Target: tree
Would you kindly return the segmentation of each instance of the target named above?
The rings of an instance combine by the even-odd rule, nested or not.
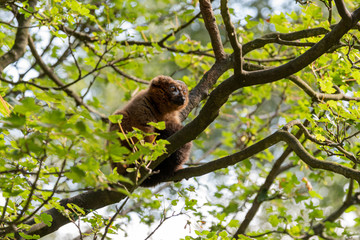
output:
[[[206,0],[182,2],[174,1],[135,1],[79,2],[72,0],[40,1],[15,1],[1,0],[0,4],[2,17],[0,38],[1,104],[0,183],[1,189],[0,234],[3,239],[35,239],[51,233],[70,222],[77,226],[81,239],[86,236],[104,239],[117,232],[128,235],[126,226],[132,223],[132,212],[136,212],[153,235],[167,219],[181,215],[186,216],[185,228],[196,228],[186,239],[279,239],[284,237],[306,239],[333,239],[358,237],[359,218],[360,145],[358,138],[360,132],[359,89],[359,1],[297,1],[297,11],[270,15],[266,19],[236,16],[246,4],[223,1],[219,3]],[[148,160],[160,155],[148,168],[153,168],[186,142],[193,141],[192,160],[165,184],[153,189],[137,187],[150,173],[142,167],[121,177],[109,169],[109,157],[125,159],[120,146],[106,147],[105,141],[118,137],[107,132],[108,117],[141,88],[146,88],[149,80],[159,74],[170,75],[185,82],[191,88],[189,105],[181,112],[186,127],[167,139],[166,154],[164,146],[143,148],[137,154]],[[102,214],[96,210],[107,206],[111,213]],[[88,225],[87,229],[81,228],[80,223]]]

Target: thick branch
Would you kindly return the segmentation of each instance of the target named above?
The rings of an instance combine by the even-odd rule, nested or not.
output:
[[[29,32],[28,34],[28,29],[30,26],[32,15],[27,18],[22,14],[18,14],[17,19],[18,22],[18,26],[14,44],[10,50],[2,56],[0,58],[0,73],[10,64],[16,61],[21,57],[23,56],[26,50],[26,49],[28,38]],[[29,0],[29,7],[34,8],[37,2],[37,0]]]
[[[231,93],[241,87],[265,83],[275,81],[299,71],[325,52],[338,41],[348,30],[342,20],[338,25],[319,42],[304,54],[294,60],[275,69],[256,71],[249,74],[245,77],[245,82],[240,81],[234,77],[231,77],[219,85],[211,94],[207,102],[199,114],[199,116],[181,130],[168,139],[172,144],[168,147],[168,152],[171,153],[184,144],[194,139],[217,117],[219,109],[227,100]],[[265,139],[231,157],[206,164],[196,170],[192,168],[180,171],[177,175],[187,171],[193,174],[183,175],[184,178],[195,176],[198,171],[204,171],[204,174],[220,168],[226,167],[230,164],[234,164],[250,156],[260,149],[268,147],[275,144],[280,141],[285,141],[303,161],[311,167],[331,171],[360,182],[360,172],[332,162],[318,160],[309,154],[297,139],[291,134],[284,130],[280,130]],[[61,203],[73,202],[87,210],[93,210],[120,201],[125,195],[109,191],[98,191],[85,193],[70,199],[64,199]],[[54,231],[60,226],[69,221],[63,217],[55,210],[52,209],[48,211],[54,214],[54,227],[46,227],[31,232],[37,234],[44,231],[46,234]],[[209,71],[207,76],[202,80],[212,82],[217,80],[221,75],[215,71],[215,66],[220,68],[226,72],[228,66],[227,62],[213,65],[213,71]],[[220,46],[213,43],[214,50],[218,60],[223,59],[224,54],[221,42],[219,42]],[[358,10],[353,14],[355,18],[359,18],[360,10]],[[39,63],[42,67],[44,71],[49,70],[44,63]],[[202,0],[201,3],[209,5],[208,1]],[[203,96],[208,93],[202,90],[201,95]],[[158,164],[162,161],[155,161],[154,163]],[[212,84],[204,84],[209,87]],[[215,23],[215,19],[213,19],[212,23]],[[210,14],[212,12],[210,5]],[[204,16],[205,11],[202,10]]]
[[[338,42],[341,38],[350,28],[345,28],[343,20],[341,22],[334,27],[335,28],[309,50],[297,58],[279,67],[272,69],[255,71],[248,73],[241,74],[241,79],[234,76],[232,76],[223,82],[211,93],[209,98],[197,117],[182,129],[171,136],[167,140],[171,143],[167,149],[168,154],[162,156],[156,161],[151,164],[149,168],[153,169],[161,163],[165,159],[167,155],[172,153],[184,144],[193,140],[215,120],[219,113],[219,110],[226,102],[231,93],[242,87],[268,83],[284,78],[304,68],[327,51],[331,47]],[[360,19],[360,9],[357,9],[353,15]],[[182,139],[179,141],[173,141],[176,139]]]
[[[340,164],[332,162],[319,160],[309,154],[306,150],[296,138],[295,136],[284,130],[280,130],[277,132],[282,141],[284,141],[292,148],[299,158],[312,168],[320,169],[330,171],[342,175],[347,178],[353,179],[360,183],[360,171],[355,170],[351,168],[346,167]]]
[[[210,0],[200,0],[200,8],[205,24],[207,30],[210,36],[211,41],[213,50],[214,50],[216,60],[219,61],[223,60],[227,57],[226,56],[221,40],[220,32],[216,23],[216,19],[213,12]]]
[[[199,166],[194,167],[190,167],[177,171],[173,177],[168,179],[168,181],[179,181],[183,179],[187,179],[204,175],[229,166],[235,165],[235,164],[247,159],[252,156],[263,151],[279,142],[278,136],[275,134],[273,134],[268,137],[256,143],[241,151],[231,155],[209,162]]]

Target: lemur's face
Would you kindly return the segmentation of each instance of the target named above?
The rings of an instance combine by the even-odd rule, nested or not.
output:
[[[179,80],[175,80],[174,83],[170,83],[169,85],[170,101],[175,104],[181,106],[187,103],[188,94],[188,90],[186,84],[183,82]]]

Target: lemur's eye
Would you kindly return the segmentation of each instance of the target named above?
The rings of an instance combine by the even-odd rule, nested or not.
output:
[[[176,89],[177,88],[173,85],[171,85],[170,88],[171,91],[175,91]]]

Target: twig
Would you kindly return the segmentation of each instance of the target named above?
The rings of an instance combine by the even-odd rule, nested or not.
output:
[[[160,221],[160,222],[156,228],[143,240],[145,240],[149,239],[161,226],[165,221],[173,217],[175,217],[183,214],[185,214],[181,212],[177,214],[172,214],[172,215],[168,217],[164,216]]]
[[[116,218],[122,210],[129,199],[129,197],[127,197],[120,207],[116,209],[116,212],[115,213],[111,218],[108,224],[106,225],[103,236],[102,236],[101,240],[104,240],[112,223],[114,222]]]
[[[196,15],[187,22],[179,27],[171,33],[170,33],[161,40],[158,42],[159,46],[164,46],[164,42],[169,38],[177,33],[183,29],[187,27],[198,18],[202,14],[200,13],[199,13]]]
[[[87,94],[88,94],[96,79],[100,74],[100,71],[98,71],[94,77],[93,75],[93,79],[90,83],[86,91],[81,97],[83,100]]]
[[[149,82],[150,81],[143,80],[134,76],[132,76],[122,71],[117,67],[112,64],[110,66],[119,74],[125,77],[126,78],[127,78],[136,82],[142,83],[143,84],[147,84],[148,86]]]

